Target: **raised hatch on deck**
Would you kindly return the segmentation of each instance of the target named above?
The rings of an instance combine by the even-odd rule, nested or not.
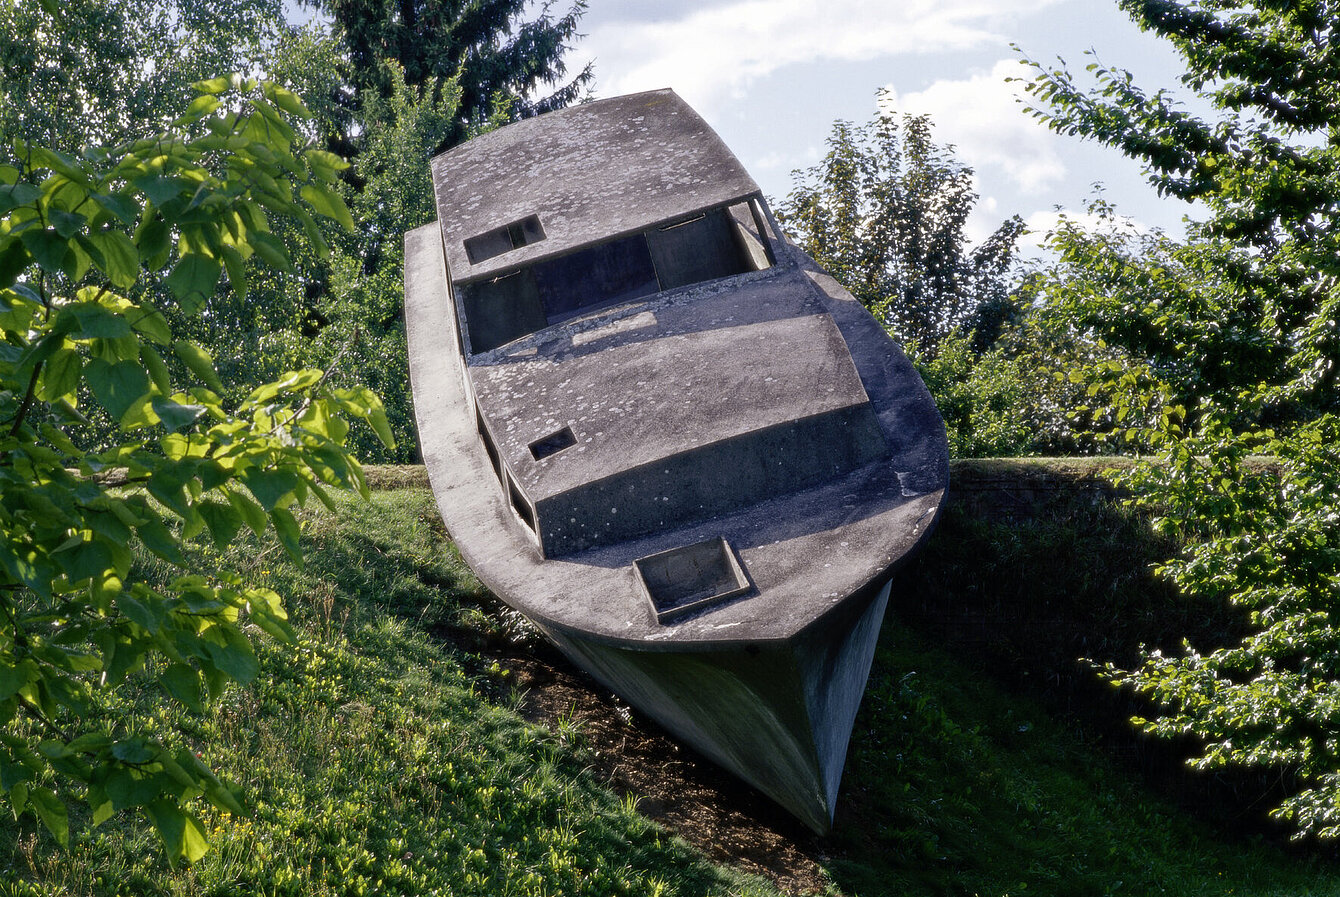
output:
[[[665,624],[687,614],[702,610],[748,592],[751,587],[742,567],[725,538],[716,538],[662,552],[635,560],[634,566],[639,582],[653,605],[658,621]]]

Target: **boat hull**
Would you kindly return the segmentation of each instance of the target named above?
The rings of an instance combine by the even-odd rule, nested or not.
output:
[[[891,586],[887,582],[845,602],[841,610],[790,640],[773,644],[687,645],[676,651],[650,651],[590,638],[583,633],[541,626],[547,637],[575,663],[684,742],[763,793],[822,835],[831,828],[848,742],[869,673]]]

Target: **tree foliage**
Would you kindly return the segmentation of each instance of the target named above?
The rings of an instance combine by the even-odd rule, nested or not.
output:
[[[284,23],[282,0],[67,0],[48,9],[32,1],[0,4],[0,82],[5,86],[0,102],[0,132],[6,143],[15,137],[74,154],[89,145],[107,146],[158,134],[183,112],[192,97],[191,84],[225,71],[249,72],[261,67]]]
[[[139,809],[152,821],[172,857],[197,858],[208,845],[191,803],[200,797],[224,812],[242,812],[237,792],[217,779],[185,742],[170,744],[120,725],[89,727],[88,709],[130,679],[150,677],[168,698],[198,712],[231,681],[247,682],[257,671],[247,629],[254,626],[281,640],[291,636],[280,597],[220,568],[212,558],[244,529],[272,533],[295,560],[301,559],[296,508],[313,496],[329,504],[328,487],[366,489],[358,464],[344,446],[350,419],[364,419],[389,440],[381,404],[367,389],[333,387],[327,370],[294,370],[229,404],[208,351],[173,330],[173,317],[205,313],[223,278],[240,296],[257,269],[289,267],[289,255],[272,227],[287,218],[315,233],[317,215],[353,224],[334,186],[344,163],[324,150],[303,147],[288,119],[307,114],[295,94],[236,76],[198,83],[196,95],[167,133],[71,155],[19,139],[0,171],[0,640],[0,783],[15,813],[34,812],[61,843],[69,842],[68,800],[83,800],[95,825],[117,811]],[[162,582],[133,561],[138,547],[175,571]],[[109,422],[96,441],[80,437],[94,413]]]
[[[882,108],[873,121],[859,126],[839,120],[828,140],[829,152],[817,166],[796,175],[794,188],[779,209],[779,220],[793,232],[802,248],[831,273],[895,335],[924,357],[933,357],[941,341],[954,332],[974,328],[981,316],[985,334],[1008,306],[1009,271],[1023,223],[1017,216],[1006,221],[981,245],[970,248],[963,229],[977,199],[971,170],[953,158],[952,148],[933,143],[929,116],[899,115]]]
[[[1134,440],[1159,452],[1161,462],[1140,467],[1131,483],[1160,523],[1190,539],[1185,553],[1161,568],[1183,590],[1220,597],[1243,608],[1255,630],[1239,643],[1213,649],[1190,645],[1174,657],[1150,653],[1135,670],[1107,669],[1108,677],[1153,699],[1163,714],[1136,723],[1156,734],[1194,737],[1203,746],[1194,764],[1207,769],[1240,766],[1284,771],[1298,787],[1276,811],[1302,833],[1332,839],[1340,833],[1340,657],[1336,527],[1340,506],[1336,461],[1340,280],[1340,12],[1331,2],[1120,0],[1138,25],[1172,42],[1188,67],[1182,85],[1217,111],[1210,120],[1191,113],[1167,90],[1146,94],[1124,70],[1089,65],[1092,82],[1083,85],[1068,69],[1037,65],[1029,87],[1053,129],[1114,145],[1142,164],[1161,193],[1204,202],[1211,214],[1181,245],[1063,240],[1077,275],[1042,290],[1043,300],[1069,306],[1076,330],[1121,352],[1124,365],[1091,365],[1078,376],[1136,421]],[[1253,472],[1244,459],[1262,451],[1280,459],[1272,469]]]
[[[552,14],[552,0],[543,4],[535,18],[527,18],[532,4],[523,0],[314,0],[314,4],[329,12],[341,30],[348,53],[356,109],[364,113],[374,97],[389,98],[396,92],[396,76],[386,63],[394,63],[409,87],[453,82],[459,91],[457,114],[449,129],[437,134],[436,153],[461,142],[476,128],[498,116],[523,117],[559,108],[574,102],[593,77],[589,66],[563,84],[566,69],[564,55],[586,6],[579,0],[560,16]]]

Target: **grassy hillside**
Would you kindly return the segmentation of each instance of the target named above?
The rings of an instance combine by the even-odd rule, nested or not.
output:
[[[1111,510],[1100,492],[1034,470],[1022,491],[1000,485],[1017,473],[960,469],[960,494],[926,552],[901,575],[852,743],[834,835],[810,837],[755,795],[731,783],[589,683],[533,638],[525,624],[500,608],[461,564],[442,530],[428,492],[402,473],[400,487],[302,519],[310,561],[296,571],[273,545],[251,545],[234,559],[252,576],[284,592],[302,635],[297,647],[261,643],[261,679],[231,692],[204,719],[158,707],[143,694],[121,696],[106,718],[138,717],[165,737],[189,743],[250,796],[255,811],[246,819],[209,818],[216,849],[193,868],[168,869],[148,828],[137,820],[114,820],[91,830],[82,820],[71,850],[63,853],[28,819],[0,827],[0,894],[574,894],[755,895],[823,891],[835,894],[1340,894],[1340,867],[1313,848],[1290,848],[1261,822],[1250,782],[1200,782],[1182,773],[1175,757],[1130,739],[1119,720],[1132,709],[1096,685],[1078,657],[1119,658],[1135,645],[1195,624],[1208,637],[1235,625],[1221,610],[1186,607],[1147,580],[1143,565],[1155,551],[1139,524]]]

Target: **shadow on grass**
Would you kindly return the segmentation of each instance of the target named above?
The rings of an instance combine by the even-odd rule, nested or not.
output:
[[[1235,636],[1244,622],[1230,607],[1184,599],[1153,578],[1149,566],[1168,554],[1141,519],[1120,509],[1100,481],[1033,476],[990,484],[968,477],[924,551],[900,573],[850,750],[833,844],[839,853],[831,870],[843,892],[866,894],[1103,894],[1107,893],[1252,894],[1340,893],[1340,871],[1322,851],[1289,848],[1265,817],[1279,782],[1261,776],[1207,777],[1186,770],[1186,746],[1151,742],[1136,736],[1127,719],[1142,709],[1131,697],[1099,682],[1089,661],[1133,664],[1142,644],[1175,650],[1184,638],[1205,649]]]

